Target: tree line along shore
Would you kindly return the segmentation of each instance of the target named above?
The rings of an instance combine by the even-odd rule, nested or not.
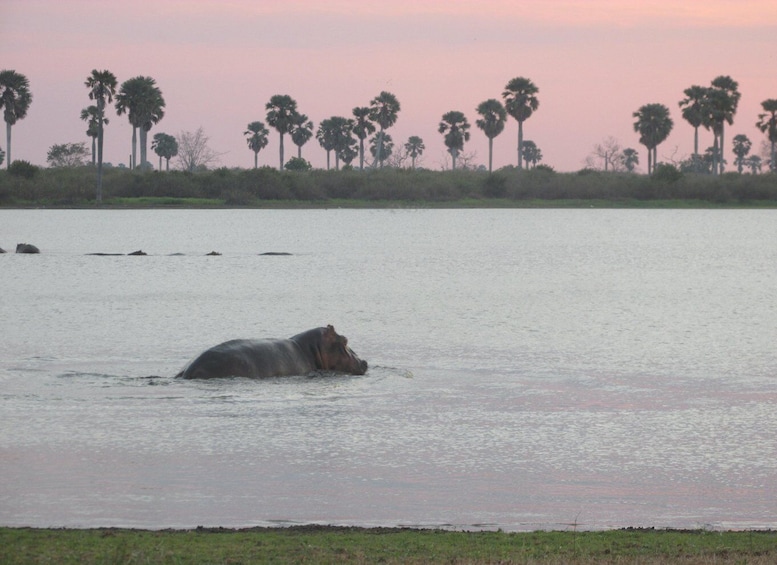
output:
[[[403,528],[361,528],[309,525],[284,528],[255,528],[243,530],[216,528],[153,531],[105,528],[84,530],[60,529],[0,528],[0,562],[5,564],[52,563],[85,565],[103,563],[187,564],[206,563],[314,563],[318,564],[379,563],[392,564],[463,563],[579,564],[623,563],[656,564],[709,564],[742,563],[757,565],[774,563],[777,556],[777,533],[770,531],[731,531],[628,529],[601,531],[577,531],[572,524],[568,531],[542,531],[519,533],[480,531],[474,532]]]
[[[182,171],[142,172],[121,168],[107,168],[104,172],[104,206],[252,207],[324,207],[331,206],[378,207],[412,205],[490,207],[560,206],[567,205],[585,207],[596,205],[651,207],[673,205],[688,207],[777,207],[777,173],[755,175],[731,173],[715,176],[682,172],[670,165],[659,165],[651,176],[585,169],[574,173],[560,173],[544,168],[525,170],[507,167],[491,173],[470,170],[438,171],[405,169],[280,171],[269,167],[254,169],[219,169],[194,173]],[[20,167],[18,162],[10,170],[0,172],[0,207],[95,207],[94,167],[39,168],[28,164]]]

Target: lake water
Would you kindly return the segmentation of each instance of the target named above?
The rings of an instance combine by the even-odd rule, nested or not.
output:
[[[769,210],[386,210],[0,211],[0,246],[12,250],[19,241],[38,245],[41,255],[0,254],[0,526],[234,527],[305,523],[519,530],[622,527],[777,528],[777,356],[777,211]],[[365,376],[305,376],[265,380],[179,381],[171,377],[204,348],[236,337],[285,337],[331,322],[371,368]],[[141,249],[149,256],[91,256],[87,253],[127,253]],[[271,251],[291,256],[260,256]]]

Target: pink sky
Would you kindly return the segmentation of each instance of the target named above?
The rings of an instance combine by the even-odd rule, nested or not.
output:
[[[692,152],[693,131],[680,115],[678,103],[688,85],[706,85],[719,74],[737,79],[742,96],[733,126],[726,133],[728,162],[733,163],[730,140],[739,132],[748,135],[757,153],[765,136],[754,127],[762,100],[777,97],[777,3],[773,0],[468,0],[358,0],[236,0],[232,1],[0,0],[0,69],[13,69],[28,76],[34,98],[27,117],[13,128],[13,157],[45,166],[47,149],[55,143],[88,141],[79,112],[90,103],[84,81],[93,69],[113,71],[120,83],[139,74],[155,78],[166,100],[166,117],[150,131],[176,134],[203,128],[224,166],[253,167],[253,155],[242,136],[249,121],[266,121],[265,103],[275,94],[290,94],[315,124],[335,114],[350,117],[353,106],[364,106],[383,89],[396,94],[402,107],[397,124],[388,131],[396,142],[404,143],[411,134],[423,137],[427,148],[421,163],[432,170],[446,166],[445,146],[437,129],[441,116],[449,110],[464,111],[473,127],[464,153],[474,152],[476,163],[487,164],[487,139],[475,125],[477,104],[488,98],[499,98],[508,80],[520,75],[531,79],[539,88],[540,109],[524,124],[525,136],[541,147],[545,163],[561,171],[579,170],[595,144],[610,136],[640,151],[641,169],[645,170],[646,154],[634,133],[632,113],[646,102],[668,105],[675,123],[674,131],[658,151],[660,160],[682,160]],[[105,142],[105,160],[117,164],[129,160],[131,131],[127,118],[110,109]],[[510,118],[504,133],[495,140],[494,167],[516,163],[517,124]],[[278,165],[278,134],[272,129],[268,147],[259,154],[259,164]],[[325,153],[313,138],[302,151],[315,167],[325,167]],[[711,145],[711,133],[701,132],[701,148]],[[297,149],[287,141],[287,157]]]

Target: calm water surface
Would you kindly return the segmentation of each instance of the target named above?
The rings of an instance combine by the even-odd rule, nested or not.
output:
[[[579,527],[594,529],[625,526],[740,528],[777,528],[777,361],[774,350],[777,321],[777,211],[585,210],[1,211],[0,247],[12,250],[19,241],[37,244],[42,254],[0,256],[0,525],[173,527],[262,525],[304,523],[527,529]],[[202,349],[235,337],[285,337],[329,322],[350,338],[352,347],[372,367],[364,377],[319,375],[257,381],[183,382],[171,377]],[[91,256],[87,253],[128,253],[141,248],[147,257]],[[292,256],[259,256],[266,251],[289,252]]]

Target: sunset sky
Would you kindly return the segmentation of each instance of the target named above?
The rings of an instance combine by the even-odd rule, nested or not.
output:
[[[773,0],[393,0],[238,0],[226,1],[182,0],[0,0],[0,69],[12,69],[29,77],[34,98],[27,117],[13,126],[13,157],[45,166],[47,149],[53,144],[88,140],[79,112],[90,104],[84,82],[93,69],[113,71],[120,83],[139,74],[155,78],[166,101],[166,116],[149,134],[194,131],[201,125],[224,166],[253,167],[253,157],[243,134],[249,121],[266,121],[265,105],[273,94],[289,94],[315,123],[334,115],[350,117],[353,106],[365,106],[384,89],[395,94],[402,105],[398,120],[388,133],[401,144],[414,134],[423,138],[427,147],[421,165],[435,170],[450,165],[438,127],[442,114],[454,109],[465,113],[473,127],[464,153],[474,152],[477,164],[488,164],[487,139],[475,125],[477,104],[489,98],[500,98],[507,81],[519,75],[531,79],[539,88],[540,109],[524,124],[524,135],[541,147],[545,163],[561,171],[579,170],[595,144],[610,136],[640,152],[641,171],[645,171],[646,153],[633,130],[632,113],[645,103],[665,103],[676,124],[669,139],[658,148],[659,160],[680,160],[692,153],[693,129],[681,118],[678,102],[687,86],[706,85],[719,74],[736,79],[742,96],[733,126],[726,131],[726,156],[732,169],[731,139],[739,132],[748,135],[757,154],[765,136],[754,127],[763,100],[777,97],[777,2]],[[127,163],[131,145],[131,126],[110,107],[105,142],[105,162]],[[511,117],[503,134],[495,140],[494,167],[516,163],[517,125]],[[259,154],[259,165],[278,165],[278,134],[272,129],[269,146]],[[325,153],[314,138],[303,147],[303,154],[315,167],[325,167]],[[701,132],[701,148],[712,145],[711,133]],[[287,157],[297,150],[287,141]],[[4,127],[0,147],[5,149]]]

